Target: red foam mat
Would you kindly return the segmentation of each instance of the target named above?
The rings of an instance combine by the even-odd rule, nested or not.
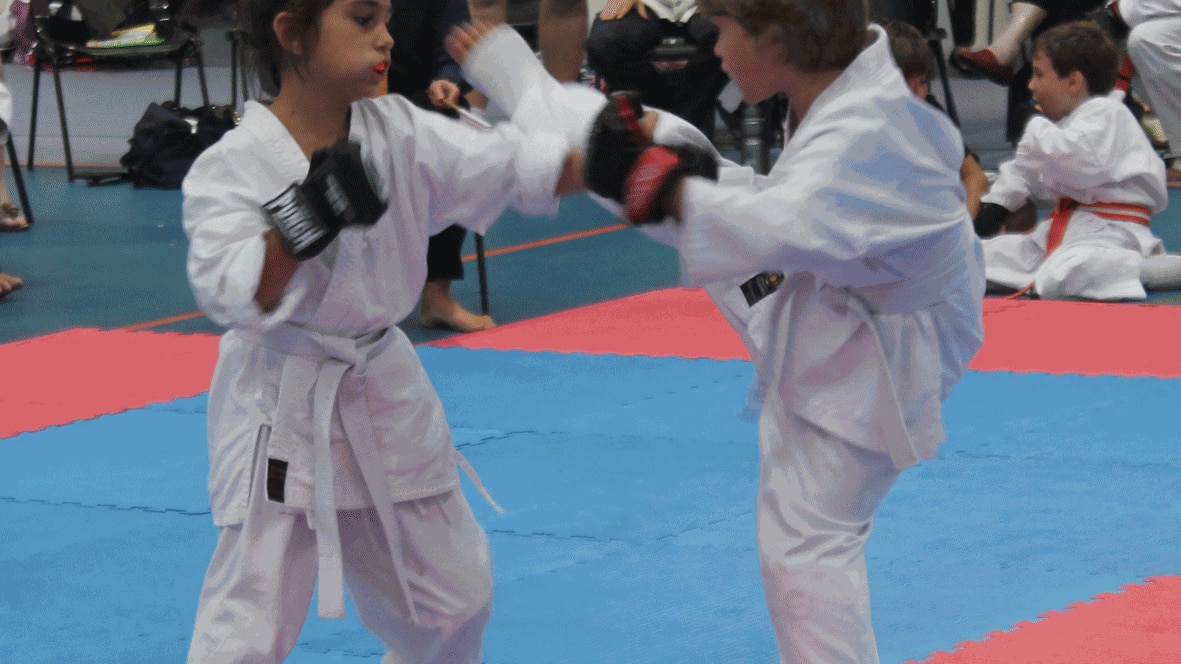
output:
[[[984,300],[986,343],[969,368],[976,370],[1164,377],[1181,377],[1181,307],[1173,306],[991,299]],[[440,341],[432,345],[491,349],[726,359],[749,359],[739,339],[701,289],[667,289],[592,305]]]
[[[1117,593],[1101,594],[1090,601],[1073,604],[1063,611],[1046,614],[1037,621],[1018,623],[1010,631],[990,633],[981,641],[971,641],[958,645],[955,651],[935,654],[923,660],[924,664],[1177,664],[1181,655],[1181,577],[1156,577],[1148,579],[1145,584],[1128,586]]]
[[[208,390],[216,358],[218,337],[212,335],[75,329],[46,336],[0,345],[0,371],[6,377],[4,394],[0,399],[0,438],[43,428],[199,394]]]
[[[971,365],[973,369],[988,371],[1067,373],[1094,375],[1144,376],[1168,378],[1181,376],[1181,307],[1166,305],[988,299],[985,303],[985,344]]]
[[[750,359],[738,336],[723,318],[704,291],[699,289],[669,289],[650,292],[566,311],[433,342],[428,345],[503,350],[544,351],[575,353],[722,359]]]

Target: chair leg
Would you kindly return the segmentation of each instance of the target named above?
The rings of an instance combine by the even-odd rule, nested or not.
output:
[[[957,127],[961,125],[951,89],[947,67],[947,62],[944,57],[941,39],[932,39],[929,43],[939,71],[944,93],[944,99],[947,113]]]
[[[175,73],[174,92],[174,101],[178,107],[181,105],[182,83],[182,75],[184,59],[185,57],[183,53],[177,56]]]
[[[34,153],[36,134],[36,128],[38,113],[38,106],[40,83],[40,61],[34,58],[33,71],[32,102],[30,117],[30,124],[27,159],[26,166],[29,171],[32,171],[34,167]]]
[[[18,159],[15,143],[9,131],[6,143],[7,152],[22,210],[26,220],[30,227],[34,222],[34,218],[30,205],[27,192]]]
[[[204,69],[202,53],[200,47],[195,47],[193,55],[197,67],[198,79],[202,97],[202,104],[207,106],[210,103],[206,78]]]
[[[228,32],[226,36],[230,44],[230,63],[231,107],[237,108],[237,93],[238,43],[236,29]]]
[[[476,250],[479,285],[481,304],[481,310],[483,315],[489,315],[490,310],[486,270],[485,252],[484,245],[484,235],[476,233],[474,237]]]
[[[68,182],[72,182],[75,178],[66,115],[59,69],[57,61],[55,57],[52,61],[52,71],[61,127],[64,152],[67,171]]]

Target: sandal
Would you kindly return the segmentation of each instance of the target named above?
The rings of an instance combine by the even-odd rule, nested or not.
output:
[[[0,203],[0,232],[18,232],[27,230],[29,225],[18,206],[10,201]]]

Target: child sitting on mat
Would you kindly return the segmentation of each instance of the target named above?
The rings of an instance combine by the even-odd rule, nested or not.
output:
[[[1167,206],[1165,168],[1129,109],[1109,96],[1118,72],[1115,47],[1096,25],[1086,21],[1059,25],[1040,36],[1035,45],[1030,89],[1044,114],[1029,120],[1012,160],[1003,164],[974,221],[978,233],[986,237],[996,234],[1009,215],[1032,201],[1058,200],[1054,212],[1027,234],[1004,234],[984,240],[986,275],[989,284],[1048,299],[1144,300],[1148,289],[1178,287],[1181,257],[1164,255],[1164,245],[1149,229],[1150,218]]]

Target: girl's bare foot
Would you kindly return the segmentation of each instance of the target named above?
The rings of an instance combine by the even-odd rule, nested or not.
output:
[[[450,295],[450,281],[432,281],[425,284],[422,295],[422,305],[420,323],[424,328],[437,329],[450,329],[462,332],[472,332],[493,328],[496,324],[490,316],[477,314],[467,310]]]

